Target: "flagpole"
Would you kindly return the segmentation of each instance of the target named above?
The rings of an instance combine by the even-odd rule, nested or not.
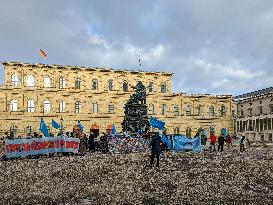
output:
[[[63,136],[63,123],[62,125],[63,121],[63,118],[62,117],[60,118],[61,126],[60,128],[61,136]]]

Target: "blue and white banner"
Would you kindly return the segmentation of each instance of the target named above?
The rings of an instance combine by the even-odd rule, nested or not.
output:
[[[177,152],[187,151],[188,150],[192,150],[195,152],[200,152],[202,151],[202,147],[200,141],[200,137],[197,137],[192,139],[187,137],[183,135],[169,136],[164,136],[163,134],[162,138],[162,142],[165,143],[167,143],[168,149],[172,149]]]
[[[69,138],[61,136],[62,137],[51,137],[41,138],[21,139],[9,140],[5,140],[5,149],[6,157],[8,158],[23,157],[32,155],[45,154],[60,152],[69,152],[78,153],[80,139],[76,138]]]

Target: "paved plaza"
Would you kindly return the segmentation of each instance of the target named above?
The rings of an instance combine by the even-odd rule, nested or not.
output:
[[[273,204],[273,148],[251,148],[242,153],[236,148],[222,153],[214,152],[205,152],[201,155],[190,152],[174,154],[170,153],[161,155],[161,163],[159,168],[147,166],[149,162],[149,153],[141,153],[112,155],[97,153],[88,153],[84,156],[57,157],[51,158],[13,160],[0,162],[0,194],[1,204],[117,204]]]

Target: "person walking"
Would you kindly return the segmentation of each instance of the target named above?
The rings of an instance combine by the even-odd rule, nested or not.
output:
[[[154,159],[156,156],[157,160],[156,166],[159,167],[159,163],[160,151],[161,151],[160,149],[160,145],[162,141],[161,140],[161,136],[160,138],[159,134],[157,134],[153,136],[151,141],[150,144],[151,148],[152,146],[151,151],[151,155],[150,166],[152,166],[154,162]]]
[[[229,150],[230,148],[231,143],[231,139],[230,135],[227,135],[226,138],[226,143]]]
[[[215,135],[216,134],[212,134],[210,137],[210,151],[212,151],[212,147],[213,147],[213,151],[216,151],[215,145],[216,143],[216,139],[217,139]]]
[[[222,150],[220,151],[222,152],[223,151],[223,147],[224,145],[225,139],[223,134],[219,134],[221,135],[218,137],[218,151]]]
[[[240,150],[241,152],[245,151],[245,136],[242,136],[241,140],[240,138]]]
[[[90,132],[88,143],[89,143],[89,151],[90,151],[94,152],[95,150],[95,144],[94,139],[95,141],[95,136],[93,132]]]

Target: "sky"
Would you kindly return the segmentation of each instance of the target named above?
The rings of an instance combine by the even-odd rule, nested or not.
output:
[[[173,92],[217,94],[226,94],[237,95],[272,86],[273,62],[273,5],[272,0],[154,0],[58,0],[39,1],[35,0],[0,0],[0,61],[14,61],[30,63],[41,63],[95,67],[109,67],[119,69],[123,69],[168,72],[173,72],[172,87]],[[46,62],[38,55],[41,47],[46,53],[48,58]],[[0,81],[3,82],[3,67],[1,66]],[[139,66],[139,54],[141,61],[142,66]]]

